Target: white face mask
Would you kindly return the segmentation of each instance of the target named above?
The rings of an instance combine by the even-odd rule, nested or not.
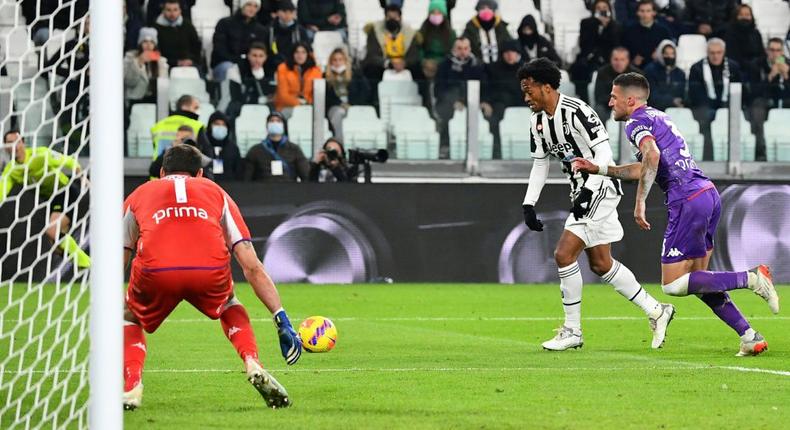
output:
[[[254,69],[251,71],[253,76],[256,80],[259,80],[263,78],[265,74],[265,72],[263,68],[259,68],[261,69]]]
[[[338,66],[331,66],[330,68],[333,72],[337,74],[341,74],[345,72],[347,68],[345,64]]]

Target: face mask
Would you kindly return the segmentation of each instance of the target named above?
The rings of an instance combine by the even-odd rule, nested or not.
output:
[[[263,68],[259,68],[261,69],[255,69],[251,71],[252,74],[255,79],[258,80],[262,79],[264,76],[265,72]]]
[[[284,28],[288,28],[294,25],[295,21],[293,20],[285,22],[280,22],[280,25]]]
[[[478,17],[483,21],[487,22],[493,19],[495,15],[494,11],[493,11],[489,9],[486,9],[479,12]]]
[[[438,26],[442,24],[444,20],[444,16],[441,14],[431,14],[429,17],[429,22],[435,26]]]
[[[385,22],[385,26],[388,31],[392,33],[397,33],[400,29],[400,22],[394,19],[387,19]]]
[[[279,122],[275,122],[273,123],[268,123],[267,128],[268,134],[271,135],[283,135],[284,133],[284,123]]]
[[[664,62],[666,66],[671,67],[675,65],[676,63],[676,58],[672,57],[663,57]]]
[[[347,69],[346,65],[343,65],[339,66],[331,66],[330,68],[332,71],[333,72],[337,74],[343,74],[346,70]]]
[[[228,135],[228,129],[226,126],[216,125],[212,127],[211,131],[212,137],[216,140],[225,140]]]

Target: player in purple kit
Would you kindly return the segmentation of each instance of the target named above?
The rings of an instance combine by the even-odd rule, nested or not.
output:
[[[666,114],[645,104],[650,92],[648,81],[641,75],[634,73],[620,74],[614,81],[609,103],[616,121],[626,121],[626,134],[630,142],[640,150],[637,156],[640,162],[617,166],[599,166],[586,159],[579,158],[573,159],[573,168],[578,171],[628,180],[639,180],[634,215],[636,223],[644,230],[652,228],[645,217],[645,200],[654,182],[665,192],[669,216],[662,249],[662,287],[665,293],[674,296],[696,295],[708,305],[718,317],[737,332],[742,340],[738,356],[757,355],[767,350],[767,343],[761,334],[752,329],[748,322],[732,301],[727,291],[748,288],[767,301],[771,312],[779,312],[779,299],[773,284],[769,269],[765,264],[742,272],[715,272],[707,270],[721,208],[719,195],[714,185],[697,166],[684,139],[674,124]]]

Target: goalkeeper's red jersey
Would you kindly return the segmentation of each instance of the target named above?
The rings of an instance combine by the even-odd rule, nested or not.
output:
[[[141,269],[206,270],[229,267],[230,255],[234,247],[241,242],[251,240],[249,231],[236,204],[222,188],[210,180],[179,175],[170,175],[162,179],[148,182],[137,188],[124,202],[124,247],[137,252],[133,265]]]

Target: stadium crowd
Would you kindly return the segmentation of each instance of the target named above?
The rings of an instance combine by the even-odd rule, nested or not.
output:
[[[499,124],[507,107],[524,106],[515,72],[521,64],[534,58],[547,57],[566,71],[575,95],[591,104],[603,119],[609,118],[608,95],[612,80],[620,73],[632,71],[646,75],[653,89],[650,104],[662,110],[672,107],[690,108],[704,138],[703,160],[713,160],[711,125],[717,109],[728,106],[730,82],[743,82],[743,109],[756,140],[755,160],[766,160],[765,123],[771,108],[790,107],[790,66],[786,63],[790,37],[765,39],[757,26],[751,5],[735,0],[582,0],[590,13],[579,24],[578,52],[573,59],[558,53],[552,28],[533,15],[503,17],[497,0],[477,0],[474,15],[459,35],[451,24],[456,0],[429,0],[423,23],[416,29],[403,20],[403,0],[380,0],[381,19],[364,25],[365,48],[360,53],[347,48],[350,34],[345,0],[223,0],[232,13],[216,22],[209,54],[190,18],[196,0],[126,0],[124,84],[127,119],[135,103],[157,103],[157,80],[176,68],[194,68],[205,83],[210,103],[218,108],[205,124],[198,121],[199,97],[187,93],[174,104],[173,115],[151,126],[155,160],[172,142],[182,125],[192,128],[192,136],[174,142],[195,143],[207,158],[207,167],[217,179],[278,180],[336,180],[349,175],[325,174],[333,170],[325,153],[306,154],[289,140],[287,123],[296,107],[313,104],[313,80],[326,78],[326,113],[333,140],[342,150],[343,120],[351,106],[379,106],[378,83],[384,80],[412,80],[418,83],[420,99],[438,126],[440,135],[439,158],[448,158],[448,124],[456,111],[465,109],[467,81],[481,81],[481,110],[494,138],[493,158],[500,158]],[[46,42],[50,28],[67,28],[69,20],[58,12],[57,1],[23,0],[23,13],[32,26],[29,34],[37,45]],[[234,125],[244,105],[268,105],[264,141],[243,153],[236,144]],[[685,34],[703,35],[708,43],[706,57],[689,66],[678,64],[678,39]],[[313,50],[314,37],[334,31],[344,43],[320,59]],[[72,73],[70,59],[54,54],[47,64],[62,65],[63,73]],[[87,40],[77,47],[83,62],[78,68],[87,67]],[[87,99],[74,104],[77,117],[87,114]],[[76,0],[75,14],[87,12],[87,0]],[[332,164],[346,166],[345,150]],[[76,91],[66,90],[66,97],[77,98]],[[541,11],[540,0],[536,0],[534,10]],[[42,13],[53,21],[41,20]]]

